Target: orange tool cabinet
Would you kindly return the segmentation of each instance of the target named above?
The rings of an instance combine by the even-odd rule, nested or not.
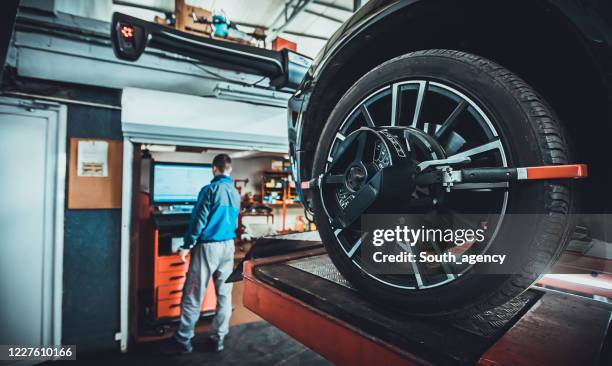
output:
[[[162,215],[154,211],[148,194],[141,192],[139,199],[139,233],[136,248],[136,257],[138,300],[138,307],[143,320],[147,320],[155,322],[169,320],[180,316],[180,304],[189,263],[189,258],[183,263],[177,254],[172,252],[171,243],[171,237],[181,237],[186,229],[189,215]],[[216,292],[212,281],[209,281],[201,307],[201,312],[209,314],[216,310]]]
[[[154,299],[153,303],[155,320],[180,316],[180,303],[189,263],[189,257],[183,263],[177,254],[164,255],[160,255],[159,246],[159,228],[154,228],[154,260],[153,277]],[[216,307],[216,294],[212,278],[207,287],[206,292],[201,307],[201,312],[214,312]]]

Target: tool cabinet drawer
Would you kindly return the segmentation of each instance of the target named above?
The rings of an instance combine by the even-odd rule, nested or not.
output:
[[[157,318],[176,317],[180,316],[180,305],[181,299],[177,298],[175,299],[160,300],[157,302],[156,313]]]
[[[184,283],[177,284],[163,286],[159,286],[157,292],[157,299],[160,300],[179,298],[182,296]]]
[[[185,282],[186,276],[186,272],[181,271],[179,272],[169,272],[157,273],[155,287],[173,285],[181,285]]]
[[[186,272],[188,268],[189,262],[189,257],[187,257],[186,261],[183,263],[178,255],[174,255],[170,256],[164,256],[158,257],[157,262],[157,273],[170,272],[176,272],[181,271]]]

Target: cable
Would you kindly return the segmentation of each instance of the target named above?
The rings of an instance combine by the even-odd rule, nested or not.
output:
[[[195,62],[192,62],[193,65],[205,72],[215,77],[223,80],[226,81],[234,83],[238,83],[244,86],[255,86],[267,78],[268,77],[264,76],[260,79],[253,83],[247,83],[241,80],[234,79],[226,77],[218,73],[214,72]]]
[[[251,84],[248,85],[252,86],[259,86],[257,85],[268,77],[263,76],[265,77],[263,77],[257,81]]]
[[[306,207],[306,205],[304,205],[304,217],[308,222],[310,227],[310,224],[314,223],[314,217],[313,213],[309,211]]]

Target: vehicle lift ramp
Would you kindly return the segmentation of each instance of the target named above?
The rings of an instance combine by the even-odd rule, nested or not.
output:
[[[488,366],[509,365],[609,365],[612,343],[610,324],[612,304],[576,295],[534,286],[515,299],[499,307],[460,321],[442,321],[426,320],[395,313],[367,300],[342,277],[331,262],[320,242],[300,240],[298,235],[266,239],[267,254],[274,250],[287,253],[289,247],[294,249],[291,253],[264,257],[266,253],[243,262],[244,306],[336,365],[484,365]]]

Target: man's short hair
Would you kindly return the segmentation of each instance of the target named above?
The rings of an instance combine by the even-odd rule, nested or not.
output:
[[[212,163],[214,167],[216,167],[220,173],[225,173],[231,166],[231,158],[226,154],[219,154],[214,157],[214,158]]]

